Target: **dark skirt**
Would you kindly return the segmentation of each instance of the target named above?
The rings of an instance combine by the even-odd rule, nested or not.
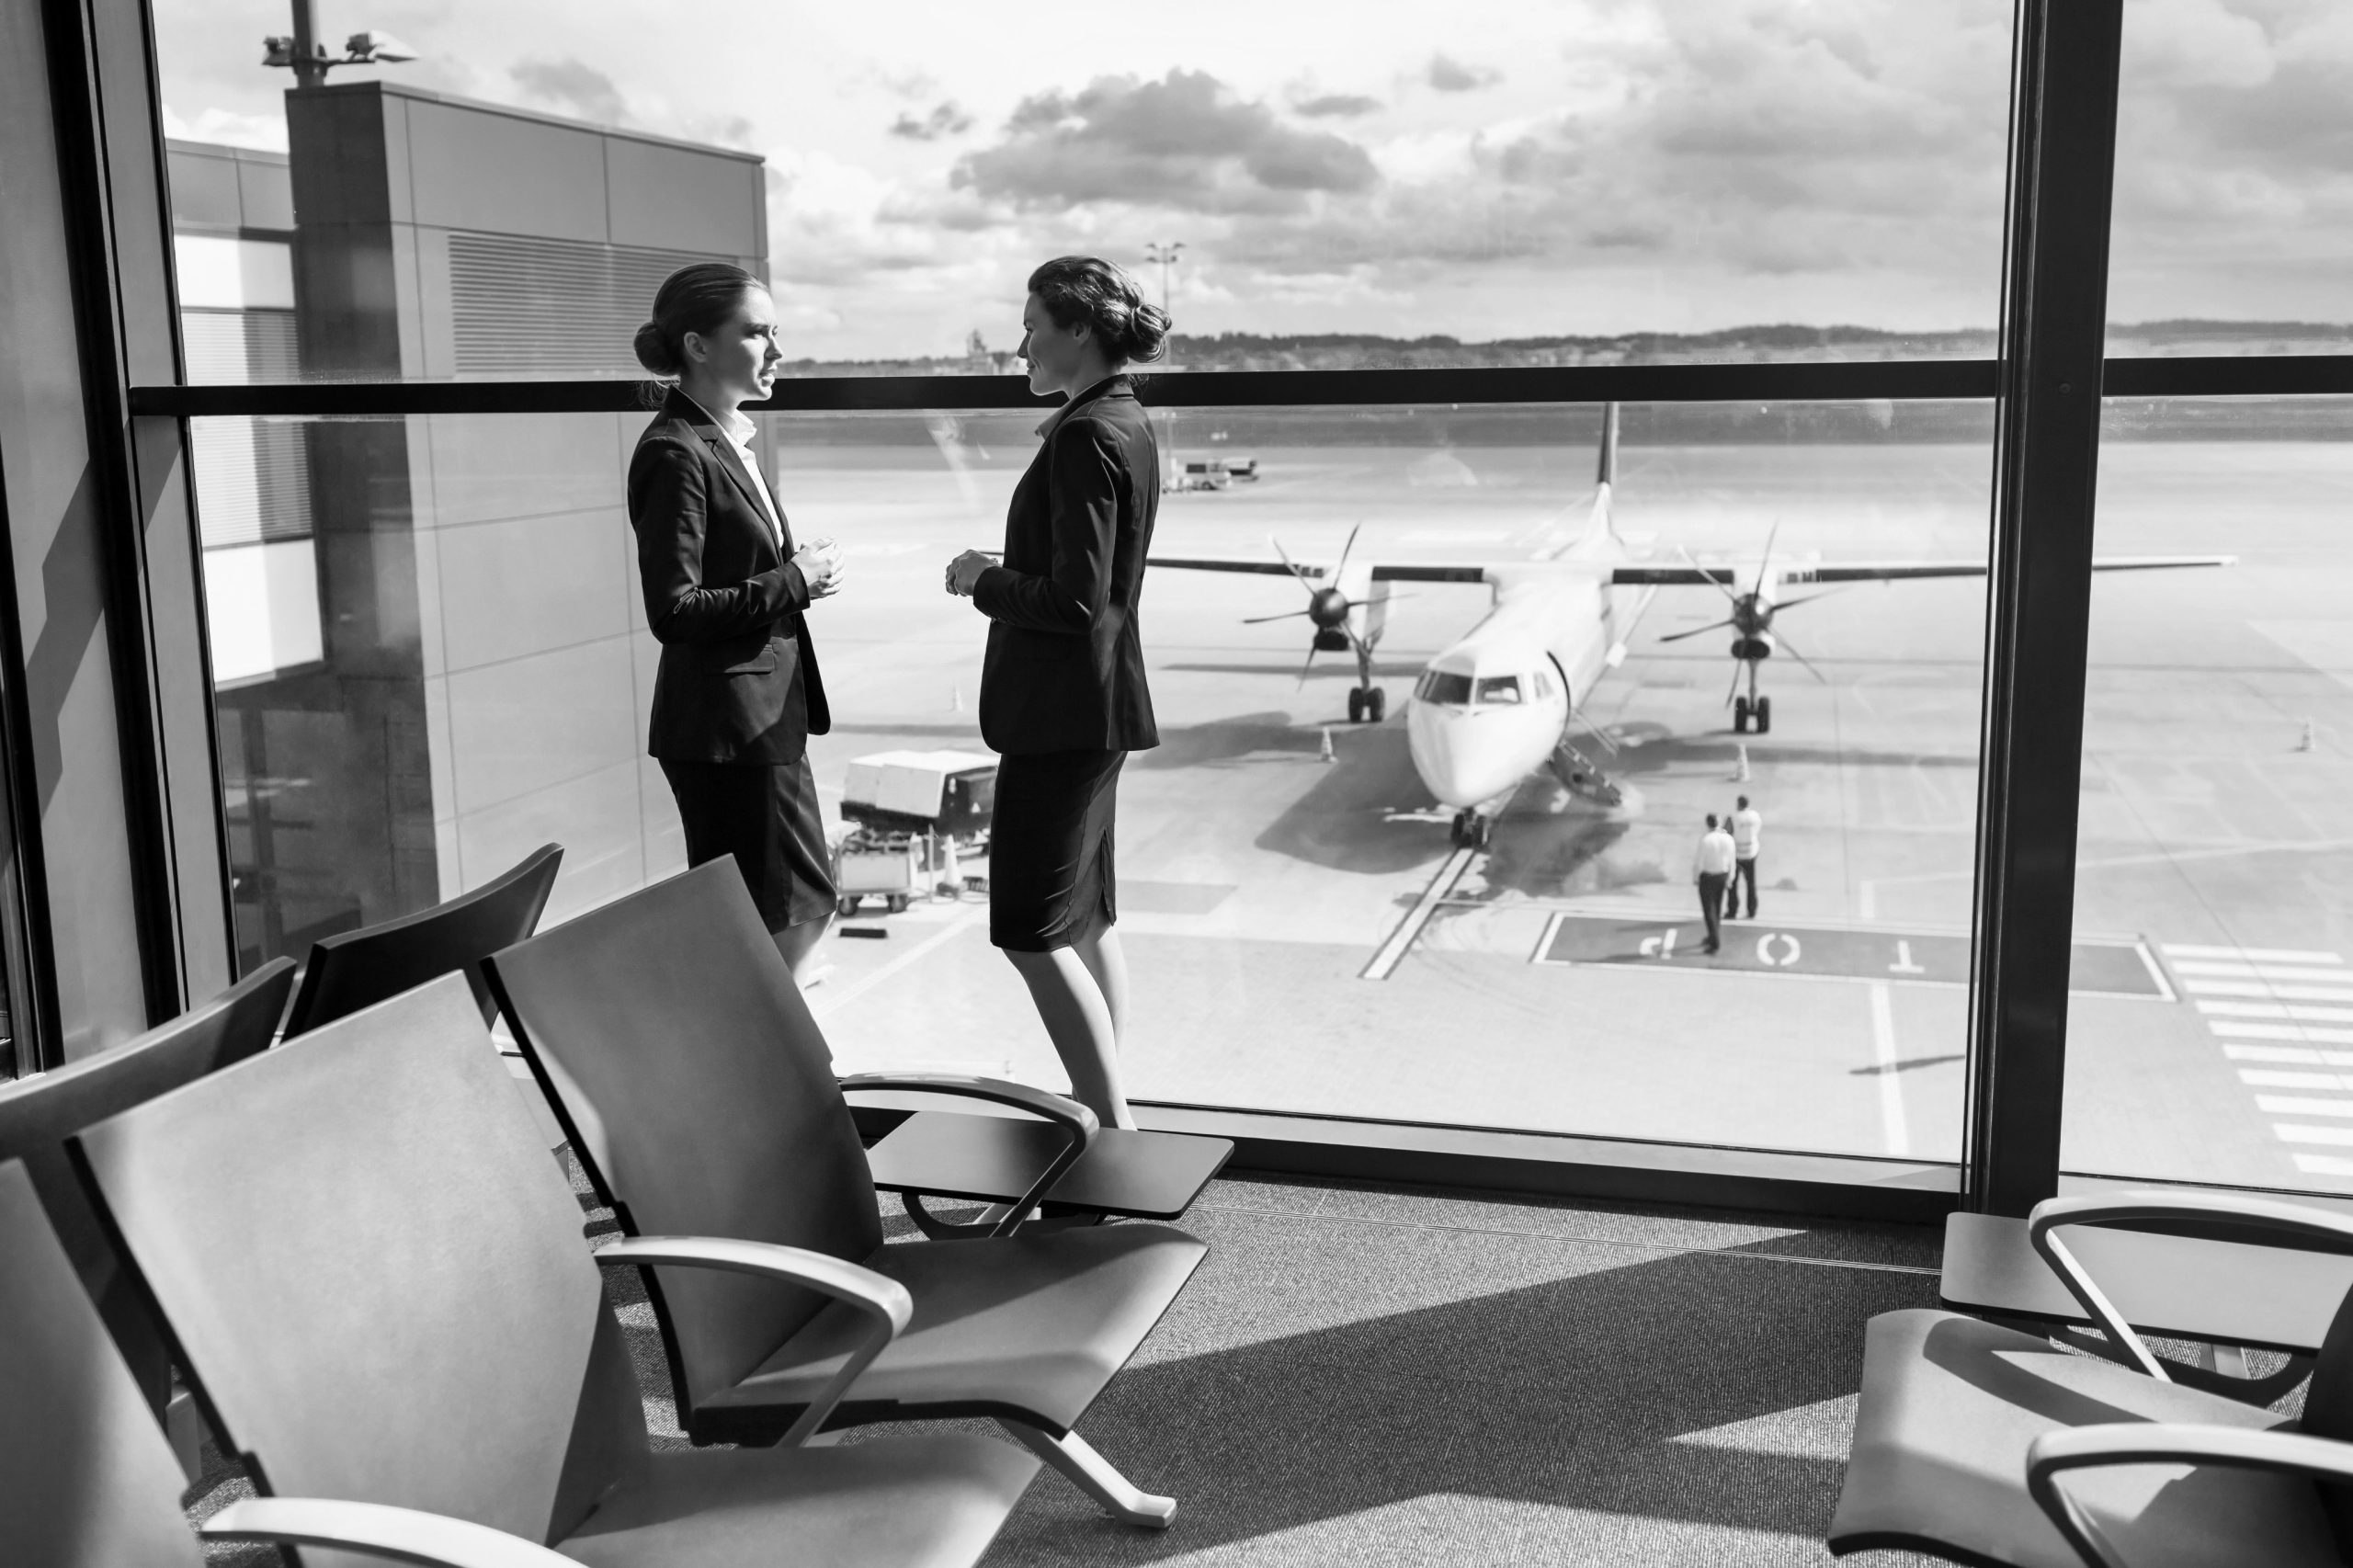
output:
[[[769,931],[829,917],[836,911],[836,894],[812,767],[805,756],[793,763],[769,766],[660,760],[684,825],[689,864],[697,866],[732,853]]]
[[[1047,952],[1098,937],[1117,920],[1114,846],[1117,783],[1126,752],[1086,750],[1001,756],[992,816],[989,869],[992,943],[1003,949]]]

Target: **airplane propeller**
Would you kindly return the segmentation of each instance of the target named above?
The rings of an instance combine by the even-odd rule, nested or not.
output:
[[[1309,595],[1305,608],[1271,616],[1245,619],[1243,624],[1261,624],[1290,619],[1309,618],[1318,632],[1337,631],[1344,636],[1361,662],[1369,665],[1370,651],[1358,635],[1350,617],[1359,605],[1338,587],[1322,584],[1292,560],[1279,540],[1270,536],[1269,541],[1285,566]],[[1330,575],[1335,584],[1340,578],[1362,526],[1360,522],[1351,530]],[[1302,687],[1319,650],[1313,642],[1298,679]]]
[[[1763,586],[1771,581],[1770,567],[1780,522],[1777,517],[1770,528],[1756,570],[1756,586],[1745,594],[1715,572],[1701,564],[1679,544],[1677,551],[1694,572],[1725,596],[1732,613],[1722,619],[1665,635],[1659,641],[1669,642],[1730,628],[1745,641],[1771,634],[1773,646],[1788,653],[1821,683],[1829,684],[1821,671],[1773,627],[1779,612],[1824,598],[1843,590],[1836,588],[1777,603],[1767,596]],[[1724,700],[1728,707],[1734,700],[1742,676],[1744,661],[1735,660],[1733,682]]]

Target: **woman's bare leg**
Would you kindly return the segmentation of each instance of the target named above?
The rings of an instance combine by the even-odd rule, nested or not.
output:
[[[796,984],[806,990],[813,976],[819,941],[830,924],[830,915],[792,925],[771,934],[778,949],[791,969]]]
[[[1074,942],[1074,949],[1094,980],[1109,1010],[1116,1050],[1124,1046],[1128,1011],[1128,972],[1115,927],[1108,926],[1097,937]]]
[[[1091,970],[1073,948],[1062,948],[1044,952],[1005,950],[1029,988],[1051,1040],[1072,1081],[1074,1096],[1095,1111],[1104,1125],[1132,1129],[1136,1125],[1128,1108],[1120,1077],[1117,1033],[1113,1011]]]

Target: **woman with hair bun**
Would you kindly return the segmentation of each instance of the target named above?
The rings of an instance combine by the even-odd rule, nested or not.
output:
[[[836,899],[805,741],[830,729],[830,717],[804,611],[842,586],[841,557],[829,539],[799,546],[750,447],[756,426],[739,408],[769,396],[780,359],[773,301],[758,278],[733,265],[702,262],[667,277],[633,343],[637,358],[653,375],[676,381],[634,449],[626,487],[648,623],[662,650],[652,706],[649,747],[671,785],[694,866],[732,854],[779,949],[802,983]]]
[[[1133,1128],[1118,1066],[1127,1007],[1127,972],[1117,936],[1113,839],[1118,777],[1127,753],[1158,744],[1140,640],[1137,608],[1161,485],[1156,443],[1125,367],[1159,357],[1171,323],[1117,267],[1092,257],[1064,256],[1040,266],[1029,279],[1021,350],[1034,393],[1063,393],[1065,403],[1039,429],[1043,442],[1010,500],[1002,559],[969,550],[948,566],[948,592],[969,597],[991,621],[979,694],[983,740],[1000,755],[990,846],[991,938],[1021,973],[1079,1098],[1107,1125]]]

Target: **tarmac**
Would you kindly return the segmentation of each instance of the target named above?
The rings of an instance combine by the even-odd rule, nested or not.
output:
[[[1735,736],[1725,702],[1734,666],[1717,638],[1659,639],[1721,617],[1709,589],[1665,589],[1585,713],[1617,749],[1596,759],[1630,788],[1625,807],[1599,809],[1539,775],[1518,790],[1485,855],[1461,857],[1408,760],[1402,710],[1420,665],[1479,619],[1484,587],[1416,585],[1398,594],[1378,656],[1389,722],[1346,723],[1352,660],[1320,654],[1302,681],[1305,622],[1241,623],[1302,602],[1284,579],[1165,572],[1149,579],[1142,619],[1164,744],[1131,757],[1120,790],[1120,930],[1134,987],[1125,1064],[1135,1099],[1765,1148],[1951,1160],[1961,1139],[1984,595],[1973,581],[1858,586],[1785,611],[1778,628],[1807,658],[1768,664],[1773,733]],[[2113,442],[2102,472],[2102,552],[2236,551],[2235,569],[2104,577],[2096,588],[2063,1163],[2082,1172],[2353,1193],[2353,558],[2329,528],[2353,492],[2349,449],[2320,442]],[[902,747],[979,747],[975,702],[984,622],[939,586],[945,561],[964,546],[994,547],[1025,448],[793,447],[788,424],[782,483],[797,530],[842,540],[852,565],[847,591],[813,612],[836,728],[813,748],[830,813],[851,756]],[[1981,444],[1627,447],[1616,497],[1620,528],[1710,559],[1754,559],[1778,522],[1777,554],[1867,559],[1983,557],[1991,457]],[[1302,560],[1329,561],[1353,526],[1374,558],[1453,562],[1524,556],[1529,533],[1590,503],[1588,449],[1442,446],[1256,447],[1264,478],[1225,492],[1165,497],[1158,551],[1270,556],[1270,532]],[[852,921],[885,938],[828,937],[829,979],[811,994],[842,1067],[975,1071],[1066,1085],[1018,980],[989,945],[982,896]],[[1747,793],[1766,816],[1759,920],[1728,923],[1726,961],[1691,962],[1699,915],[1688,869],[1701,815]]]

